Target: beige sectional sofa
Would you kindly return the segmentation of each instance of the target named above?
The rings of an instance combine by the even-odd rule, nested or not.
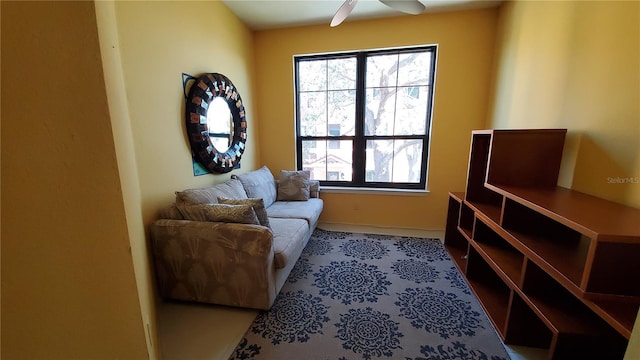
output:
[[[160,211],[160,219],[151,224],[151,246],[159,291],[162,298],[261,309],[270,308],[314,230],[323,208],[323,202],[319,197],[318,181],[309,180],[309,172],[281,172],[279,180],[275,179],[267,167],[239,175],[223,183],[210,187],[176,192],[176,203]]]

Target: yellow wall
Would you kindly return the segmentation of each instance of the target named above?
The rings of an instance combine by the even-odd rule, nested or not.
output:
[[[2,100],[5,105],[2,138],[2,207],[12,209],[2,213],[2,269],[3,355],[9,358],[158,358],[153,274],[149,262],[146,229],[159,208],[172,202],[176,190],[213,184],[229,179],[229,174],[193,177],[189,148],[184,129],[184,101],[181,73],[221,72],[231,78],[239,89],[246,105],[249,126],[247,147],[239,173],[257,168],[258,137],[253,125],[253,65],[252,34],[222,3],[213,2],[96,2],[57,3],[2,3]]]
[[[94,7],[92,2],[46,3],[2,1],[2,49],[2,209],[2,357],[8,359],[117,359],[145,359],[148,355],[140,305],[138,299],[115,148],[106,97]]]
[[[512,128],[558,127],[569,129],[561,173],[560,185],[640,208],[640,2],[593,1],[561,1],[547,2],[517,1],[505,4],[501,9],[496,67],[495,98],[487,127]],[[640,314],[627,349],[626,359],[640,359]],[[621,184],[607,182],[610,177],[631,180]]]
[[[432,130],[428,185],[429,194],[415,196],[321,193],[326,205],[320,221],[330,223],[368,225],[413,229],[440,230],[444,228],[448,191],[464,191],[470,135],[471,130],[483,128],[486,122],[496,26],[498,10],[492,9],[464,12],[429,14],[364,21],[348,21],[335,28],[330,28],[327,24],[257,32],[255,36],[256,95],[259,120],[261,160],[276,174],[281,169],[293,169],[295,165],[295,153],[293,75],[293,56],[297,54],[317,53],[427,44],[439,44],[438,62]]]
[[[98,28],[106,89],[114,141],[119,171],[132,254],[144,327],[148,330],[145,334],[150,359],[157,358],[157,339],[155,321],[155,305],[154,278],[148,257],[148,252],[145,239],[145,228],[141,215],[141,191],[136,163],[133,139],[130,120],[122,70],[120,49],[115,12],[114,2],[106,1],[95,2],[97,23]]]
[[[556,127],[569,129],[560,185],[640,208],[640,2],[592,1],[562,1],[546,2],[516,1],[503,6],[501,13],[495,94],[491,117],[487,127],[502,128],[532,128]],[[622,178],[624,183],[611,183],[610,178]]]
[[[177,190],[207,186],[227,180],[231,174],[194,176],[184,122],[184,98],[182,86],[182,72],[196,76],[208,72],[219,72],[229,77],[240,91],[247,110],[248,130],[247,150],[244,154],[238,174],[256,168],[257,135],[253,129],[252,80],[252,33],[220,2],[177,2],[98,2],[96,6],[109,101],[129,227],[132,238],[132,249],[143,317],[151,332],[147,340],[151,352],[157,351],[157,342],[154,297],[154,276],[151,268],[145,230],[155,218],[158,209],[171,203]]]
[[[240,170],[235,170],[234,174],[256,169],[258,140],[254,122],[255,112],[252,97],[253,62],[252,34],[244,24],[219,1],[179,1],[137,2],[117,1],[115,5],[123,75],[141,193],[141,204],[144,223],[149,224],[155,217],[158,209],[171,203],[174,199],[174,192],[183,189],[207,186],[227,180],[231,174],[194,176],[191,161],[190,147],[186,135],[184,117],[184,99],[181,76],[183,72],[194,76],[210,72],[219,72],[230,78],[239,90],[247,110],[248,132],[247,149],[242,158]]]

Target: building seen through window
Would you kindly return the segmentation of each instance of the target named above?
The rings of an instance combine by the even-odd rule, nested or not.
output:
[[[429,138],[437,46],[427,46],[405,49],[393,49],[334,54],[295,56],[296,132],[297,168],[310,170],[313,178],[328,186],[417,189],[426,189]]]

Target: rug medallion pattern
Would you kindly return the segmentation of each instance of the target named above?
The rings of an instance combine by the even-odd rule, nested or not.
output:
[[[392,359],[415,360],[437,359],[482,360],[505,360],[509,358],[497,334],[464,280],[451,261],[442,244],[436,239],[333,232],[317,229],[293,269],[271,310],[261,312],[238,345],[230,359]]]

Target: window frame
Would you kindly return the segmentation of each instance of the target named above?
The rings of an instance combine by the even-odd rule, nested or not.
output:
[[[388,190],[427,190],[431,128],[433,120],[433,110],[435,90],[438,48],[437,44],[417,46],[329,53],[302,55],[294,55],[293,59],[294,71],[294,96],[296,155],[296,163],[297,169],[303,169],[302,147],[303,141],[327,141],[327,146],[330,141],[348,140],[352,142],[352,181],[340,181],[320,180],[322,186],[346,189],[358,188]],[[366,70],[367,57],[374,55],[412,53],[418,51],[424,51],[431,52],[430,77],[427,83],[428,95],[425,124],[425,135],[365,135],[365,122]],[[317,60],[330,60],[355,57],[356,61],[355,134],[337,136],[328,134],[325,136],[301,136],[299,76],[299,65],[300,61]],[[410,140],[412,139],[421,140],[423,145],[420,174],[420,181],[416,183],[412,182],[378,182],[366,181],[366,145],[368,140]]]

